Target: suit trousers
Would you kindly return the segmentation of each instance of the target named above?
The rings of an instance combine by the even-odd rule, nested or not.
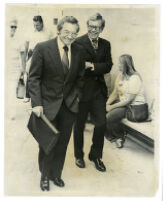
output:
[[[92,145],[90,150],[89,155],[91,159],[102,158],[103,147],[104,143],[104,134],[106,126],[106,100],[102,94],[101,93],[89,101],[85,102],[80,102],[79,105],[79,112],[77,115],[77,117],[74,128],[74,154],[76,158],[83,158],[84,156],[83,148],[84,144],[84,131],[86,120],[87,122],[88,113],[90,113],[92,122],[95,125],[92,139]]]
[[[66,154],[67,148],[70,138],[72,130],[72,127],[75,120],[76,114],[71,112],[67,107],[63,100],[63,102],[59,111],[57,115],[53,121],[50,122],[56,126],[56,127],[60,132],[60,134],[59,139],[57,143],[50,153],[47,156],[41,147],[39,147],[39,155],[38,159],[40,172],[43,174],[41,175],[48,176],[52,181],[54,177],[55,178],[60,178],[62,173],[63,168]]]

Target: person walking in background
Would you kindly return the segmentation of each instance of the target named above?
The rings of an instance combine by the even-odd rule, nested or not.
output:
[[[96,13],[88,19],[87,24],[88,33],[80,37],[75,42],[83,47],[83,54],[85,65],[85,79],[84,86],[82,92],[82,98],[79,105],[79,112],[77,116],[77,120],[74,127],[74,154],[76,159],[75,164],[80,168],[84,168],[85,166],[83,146],[84,146],[84,130],[86,121],[89,113],[90,113],[92,122],[95,126],[92,139],[92,145],[89,153],[89,157],[90,161],[94,162],[96,169],[103,172],[107,170],[104,164],[101,159],[102,158],[104,141],[104,135],[106,123],[106,111],[107,89],[106,84],[104,78],[105,73],[109,73],[113,65],[111,55],[111,47],[110,42],[104,39],[99,37],[103,30],[105,26],[105,21],[100,13]]]
[[[18,26],[18,22],[17,19],[14,19],[10,21],[9,34],[7,37],[6,44],[6,50],[7,50],[6,54],[7,58],[6,62],[7,68],[7,76],[9,93],[8,96],[9,106],[10,110],[9,111],[10,114],[9,115],[11,120],[15,120],[17,115],[17,106],[19,102],[17,98],[16,92],[17,90],[18,84],[20,77],[24,75],[25,69],[25,43],[21,42],[21,41],[17,33]]]
[[[15,34],[16,34],[17,26],[17,20],[15,19],[11,21],[10,24],[10,33],[9,34],[10,38],[14,38]]]
[[[42,16],[38,15],[39,16],[34,16],[33,18],[33,22],[34,30],[30,35],[30,37],[28,39],[27,44],[28,42],[27,53],[28,51],[27,56],[28,61],[31,57],[34,49],[37,43],[42,42],[48,40],[52,38],[52,34],[48,31],[45,29],[44,22]]]
[[[41,42],[46,41],[52,38],[52,34],[48,31],[45,29],[43,20],[42,16],[38,15],[39,16],[34,16],[33,19],[34,32],[29,35],[31,36],[27,39],[26,44],[26,51],[27,59],[26,72],[27,76],[26,85],[26,95],[24,101],[24,102],[28,102],[30,99],[29,95],[28,82],[28,77],[29,69],[31,64],[31,60],[33,52],[34,49],[37,43]]]
[[[125,133],[121,124],[120,123],[123,118],[127,117],[128,120],[133,121],[139,122],[147,120],[148,116],[148,107],[145,96],[145,92],[142,78],[138,72],[135,69],[133,61],[132,56],[128,55],[129,54],[124,54],[119,57],[119,70],[120,72],[116,79],[113,92],[112,93],[107,101],[107,124],[106,137],[110,140],[116,140],[117,148],[122,148],[125,141]]]
[[[31,103],[33,108],[33,112],[39,117],[43,112],[51,122],[60,132],[59,140],[55,146],[47,156],[42,147],[39,147],[39,168],[41,172],[41,177],[40,186],[42,190],[49,190],[49,180],[53,181],[56,186],[63,187],[65,182],[61,178],[63,168],[68,144],[72,130],[72,127],[76,117],[76,113],[78,112],[78,106],[81,95],[81,88],[83,84],[84,64],[81,53],[81,47],[74,43],[75,40],[79,31],[79,25],[77,19],[72,16],[66,16],[60,20],[57,27],[58,33],[58,37],[45,42],[39,43],[36,46],[33,53],[31,65],[29,73],[29,94],[31,98]]]

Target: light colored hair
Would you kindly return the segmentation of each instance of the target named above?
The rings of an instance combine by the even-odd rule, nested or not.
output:
[[[10,21],[10,26],[13,26],[11,25],[16,26],[18,25],[18,20],[15,18]]]
[[[87,21],[87,25],[89,25],[89,21],[96,21],[101,20],[101,29],[103,30],[105,26],[105,21],[100,13],[95,13],[95,14],[89,17]]]
[[[124,62],[126,69],[125,67],[125,72],[124,73],[130,76],[131,75],[135,73],[137,71],[135,69],[133,60],[131,55],[127,54],[124,54],[119,57],[119,58],[123,60],[123,64]]]
[[[142,77],[141,76],[135,69],[133,60],[131,55],[127,54],[124,54],[119,57],[119,58],[123,60],[124,63],[126,68],[125,67],[125,72],[124,73],[130,76],[134,75],[138,75],[141,81],[142,81]]]

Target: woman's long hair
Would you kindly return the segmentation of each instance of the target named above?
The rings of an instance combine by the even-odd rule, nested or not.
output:
[[[133,60],[131,55],[125,54],[124,54],[120,56],[120,59],[122,59],[124,63],[126,68],[124,70],[126,71],[124,73],[130,76],[131,75],[135,73],[137,71],[135,69]]]
[[[122,59],[124,63],[126,68],[125,67],[125,72],[122,73],[129,75],[127,76],[133,76],[131,75],[136,74],[140,77],[141,81],[142,79],[140,75],[136,70],[134,66],[134,63],[131,55],[127,54],[124,54],[120,56],[120,59]]]

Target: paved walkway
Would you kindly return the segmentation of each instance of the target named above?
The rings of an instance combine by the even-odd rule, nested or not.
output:
[[[65,196],[140,196],[150,196],[154,195],[157,185],[156,169],[153,154],[128,139],[127,139],[123,149],[117,149],[114,143],[111,143],[105,139],[103,160],[107,168],[107,172],[103,173],[97,171],[94,167],[93,163],[88,160],[88,154],[91,143],[92,132],[93,126],[89,124],[87,125],[85,133],[85,153],[86,169],[80,169],[74,164],[73,147],[73,139],[72,136],[68,148],[64,169],[62,177],[65,182],[65,187],[61,188],[54,186],[52,182],[50,184],[51,192],[42,192],[39,187],[40,177],[40,173],[38,170],[37,158],[38,150],[38,146],[34,139],[29,132],[26,127],[29,116],[25,110],[29,107],[20,101],[20,103],[17,107],[17,119],[13,121],[9,120],[6,116],[5,147],[5,191],[7,195],[27,195]]]

